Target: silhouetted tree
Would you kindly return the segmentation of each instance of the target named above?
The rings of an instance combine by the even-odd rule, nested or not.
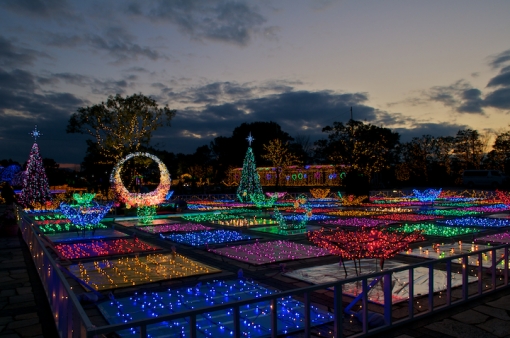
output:
[[[96,149],[108,163],[114,163],[130,152],[138,151],[143,147],[148,147],[154,131],[165,124],[170,126],[170,122],[177,112],[166,107],[159,108],[155,100],[140,94],[134,94],[124,98],[117,94],[116,96],[109,96],[106,102],[88,107],[81,107],[70,118],[67,128],[67,133],[77,133],[88,134],[95,139]]]

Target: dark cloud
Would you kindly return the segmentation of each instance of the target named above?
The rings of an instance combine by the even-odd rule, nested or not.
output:
[[[55,17],[64,17],[73,18],[74,14],[66,0],[5,0],[1,3],[4,8],[17,13],[34,17],[40,17],[44,18]]]
[[[488,106],[500,109],[506,110],[510,109],[510,85],[509,87],[501,88],[494,91],[486,95],[484,102],[486,106]]]
[[[127,5],[126,10],[129,14],[140,16],[146,16],[151,20],[157,20],[169,22],[176,25],[181,31],[187,34],[192,38],[198,40],[209,40],[226,42],[242,46],[247,45],[255,34],[262,30],[264,34],[275,34],[276,30],[272,28],[268,31],[264,31],[262,25],[267,21],[258,11],[255,7],[248,5],[252,3],[241,1],[220,1],[198,0],[176,1],[157,0],[150,3],[131,2]]]
[[[94,94],[106,95],[125,94],[128,89],[134,87],[134,81],[137,80],[137,76],[131,75],[126,76],[125,79],[117,80],[103,80],[79,74],[71,73],[54,73],[56,74],[51,74],[45,77],[41,77],[38,81],[43,84],[49,84],[56,85],[61,82],[89,89]]]
[[[501,69],[500,74],[499,74],[491,79],[487,85],[487,87],[504,86],[510,86],[510,66],[508,66]]]
[[[437,86],[433,87],[424,95],[431,101],[439,102],[459,113],[477,114],[484,115],[482,94],[480,90],[472,87],[471,85],[464,81],[460,80],[449,86]]]
[[[307,135],[313,141],[323,137],[322,128],[337,121],[346,123],[350,117],[350,109],[352,105],[355,119],[371,121],[378,118],[375,108],[364,105],[368,96],[364,93],[337,93],[329,91],[312,92],[308,91],[293,91],[276,94],[267,94],[259,97],[258,88],[254,86],[250,90],[253,96],[219,104],[208,104],[202,108],[191,108],[180,110],[172,123],[172,128],[158,131],[158,140],[169,145],[173,148],[178,146],[179,152],[192,152],[199,146],[207,144],[217,136],[230,136],[234,128],[244,123],[260,121],[273,121],[279,124],[283,130],[292,135]]]
[[[136,37],[123,28],[119,27],[108,27],[102,34],[86,33],[82,35],[69,35],[58,33],[54,33],[50,32],[45,34],[45,40],[48,45],[61,48],[76,48],[82,46],[87,46],[106,53],[115,60],[114,63],[119,64],[129,61],[137,60],[140,58],[147,58],[154,61],[162,59],[167,60],[171,59],[167,55],[157,50],[147,46],[143,46],[135,43]],[[140,67],[132,67],[138,71],[144,70]]]
[[[14,45],[12,40],[7,39],[0,35],[0,67],[17,67],[29,65],[32,65],[35,60],[39,57],[48,57],[47,54],[35,51],[35,50],[24,48],[19,47]]]
[[[411,141],[413,137],[420,137],[424,135],[431,135],[435,137],[446,136],[455,136],[459,130],[466,129],[470,127],[466,125],[451,124],[449,123],[414,123],[411,127],[401,128],[393,128],[393,131],[398,132],[401,136],[400,142],[407,142]]]
[[[499,68],[505,64],[506,62],[510,61],[510,49],[489,57],[489,65],[493,68]]]

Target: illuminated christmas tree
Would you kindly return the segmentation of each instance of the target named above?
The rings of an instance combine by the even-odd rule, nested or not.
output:
[[[262,188],[260,182],[259,175],[256,169],[256,165],[253,153],[251,146],[251,142],[255,139],[250,134],[247,139],[249,143],[249,145],[243,164],[242,172],[240,182],[238,187],[237,192],[238,199],[242,202],[250,202],[250,195],[259,194],[263,194]]]
[[[34,131],[30,132],[34,138],[34,142],[27,162],[27,166],[20,196],[19,201],[23,206],[28,207],[32,206],[36,203],[43,204],[51,200],[51,194],[45,171],[36,140],[42,134],[38,131],[36,126]]]

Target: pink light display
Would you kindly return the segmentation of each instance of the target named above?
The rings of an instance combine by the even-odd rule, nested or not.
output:
[[[279,240],[262,243],[258,242],[251,244],[241,245],[216,249],[209,249],[209,251],[227,257],[240,261],[256,265],[266,264],[275,262],[301,259],[324,256],[332,254],[328,250],[309,245],[295,243],[288,241]]]
[[[419,221],[432,220],[442,218],[444,217],[442,216],[425,215],[405,214],[389,214],[387,215],[380,215],[372,216],[372,218],[383,220],[387,220],[395,222],[402,221]]]
[[[89,242],[83,242],[68,244],[56,244],[55,248],[60,254],[62,256],[67,259],[78,259],[90,257],[95,257],[122,254],[126,254],[138,252],[155,251],[160,249],[142,241],[136,238],[132,239],[97,240]]]
[[[164,233],[171,232],[181,232],[196,231],[209,230],[213,228],[196,223],[175,223],[173,224],[165,224],[161,225],[149,226],[139,227],[138,229],[142,231],[154,234]]]
[[[510,243],[510,234],[509,232],[505,232],[503,233],[498,233],[476,238],[475,241],[481,243],[487,243],[502,244],[506,244]]]

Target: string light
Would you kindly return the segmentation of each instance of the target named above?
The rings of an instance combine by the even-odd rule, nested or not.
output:
[[[251,132],[248,138],[249,144],[243,163],[242,173],[241,177],[237,191],[237,196],[239,201],[245,203],[250,201],[250,195],[258,195],[263,194],[259,176],[257,172],[254,155],[251,146],[251,142],[255,139],[251,138]]]
[[[42,159],[39,153],[39,149],[37,143],[34,143],[31,150],[27,163],[27,165],[18,202],[26,208],[33,207],[35,203],[45,204],[47,203],[51,203],[52,198]]]
[[[423,191],[413,189],[413,193],[415,198],[416,198],[421,202],[433,202],[438,198],[441,193],[442,189],[427,189]]]
[[[128,155],[119,161],[114,167],[110,177],[110,181],[112,185],[112,189],[118,197],[119,200],[131,206],[149,206],[156,205],[164,201],[170,188],[170,175],[164,163],[155,156],[151,154],[143,152],[136,152]],[[160,181],[158,186],[155,190],[148,193],[130,193],[124,186],[120,175],[123,164],[128,160],[134,157],[138,157],[139,156],[148,157],[157,163],[160,171]]]
[[[56,244],[55,248],[61,255],[67,259],[79,259],[93,257],[134,253],[139,252],[143,252],[161,250],[161,248],[155,247],[136,238],[131,238],[129,239],[97,240],[93,240],[89,242],[84,242],[68,244]]]
[[[173,224],[168,224],[149,226],[145,226],[138,228],[139,230],[150,233],[155,234],[171,232],[183,232],[198,231],[209,230],[213,228],[205,226],[204,225],[195,223],[183,223],[185,224],[178,223]]]
[[[393,229],[404,232],[409,233],[409,232],[422,231],[424,235],[427,235],[443,237],[451,237],[458,236],[475,233],[479,232],[480,230],[476,228],[470,227],[462,227],[464,228],[455,227],[441,226],[431,223],[407,223],[393,228]]]
[[[110,202],[104,205],[100,205],[96,202],[92,202],[89,206],[72,206],[65,203],[60,203],[60,210],[72,223],[81,227],[88,225],[97,225],[103,218],[113,205],[113,202]]]
[[[344,218],[324,221],[320,223],[323,224],[342,226],[346,226],[365,227],[372,227],[377,226],[386,225],[390,223],[390,221],[365,218],[351,217],[349,218]]]
[[[278,293],[278,290],[271,290],[251,281],[235,280],[200,283],[191,287],[174,288],[159,292],[136,292],[132,295],[101,303],[98,306],[112,324],[127,323],[136,319],[151,318],[168,314],[238,301],[258,298],[262,296]],[[270,319],[272,314],[271,302],[267,301],[239,306],[240,318],[239,324],[242,337],[262,337],[271,335]],[[286,335],[303,330],[305,326],[305,308],[303,303],[290,296],[276,298],[278,335]],[[234,335],[234,325],[232,321],[232,308],[211,313],[205,313],[196,317],[196,328],[198,336],[209,337],[213,338]],[[166,336],[187,336],[189,329],[189,324],[185,318],[151,325],[151,332],[164,334]],[[333,321],[334,317],[332,313],[320,309],[312,305],[309,312],[311,325],[316,326]],[[139,329],[132,328],[118,332],[122,336],[133,336],[140,335]]]
[[[408,248],[410,243],[423,240],[424,238],[419,231],[414,231],[409,233],[399,232],[393,232],[382,229],[370,228],[361,228],[351,231],[339,228],[335,230],[323,228],[321,230],[309,232],[308,239],[319,247],[329,250],[332,254],[340,256],[344,259],[357,260],[365,258],[379,258],[382,262],[387,259]]]
[[[235,246],[216,249],[210,249],[208,251],[233,259],[255,265],[259,265],[277,262],[325,256],[330,255],[328,250],[308,245],[279,240],[261,243],[257,241],[256,243]]]
[[[114,288],[144,284],[164,280],[220,272],[221,270],[212,267],[192,260],[178,253],[160,254],[155,253],[153,254],[134,256],[127,256],[116,258],[107,258],[83,263],[73,264],[68,267],[69,271],[88,285],[97,290],[106,290]]]
[[[506,219],[483,218],[473,217],[467,217],[463,218],[459,218],[449,219],[438,221],[438,223],[444,224],[450,226],[460,226],[464,227],[468,226],[479,227],[486,227],[484,228],[493,227],[505,227],[510,226],[510,220]]]
[[[193,246],[201,246],[211,244],[216,244],[239,241],[252,239],[252,236],[241,234],[240,232],[231,230],[214,230],[210,231],[202,231],[190,233],[180,234],[174,234],[164,235],[160,234],[160,237],[174,242],[181,243]]]

